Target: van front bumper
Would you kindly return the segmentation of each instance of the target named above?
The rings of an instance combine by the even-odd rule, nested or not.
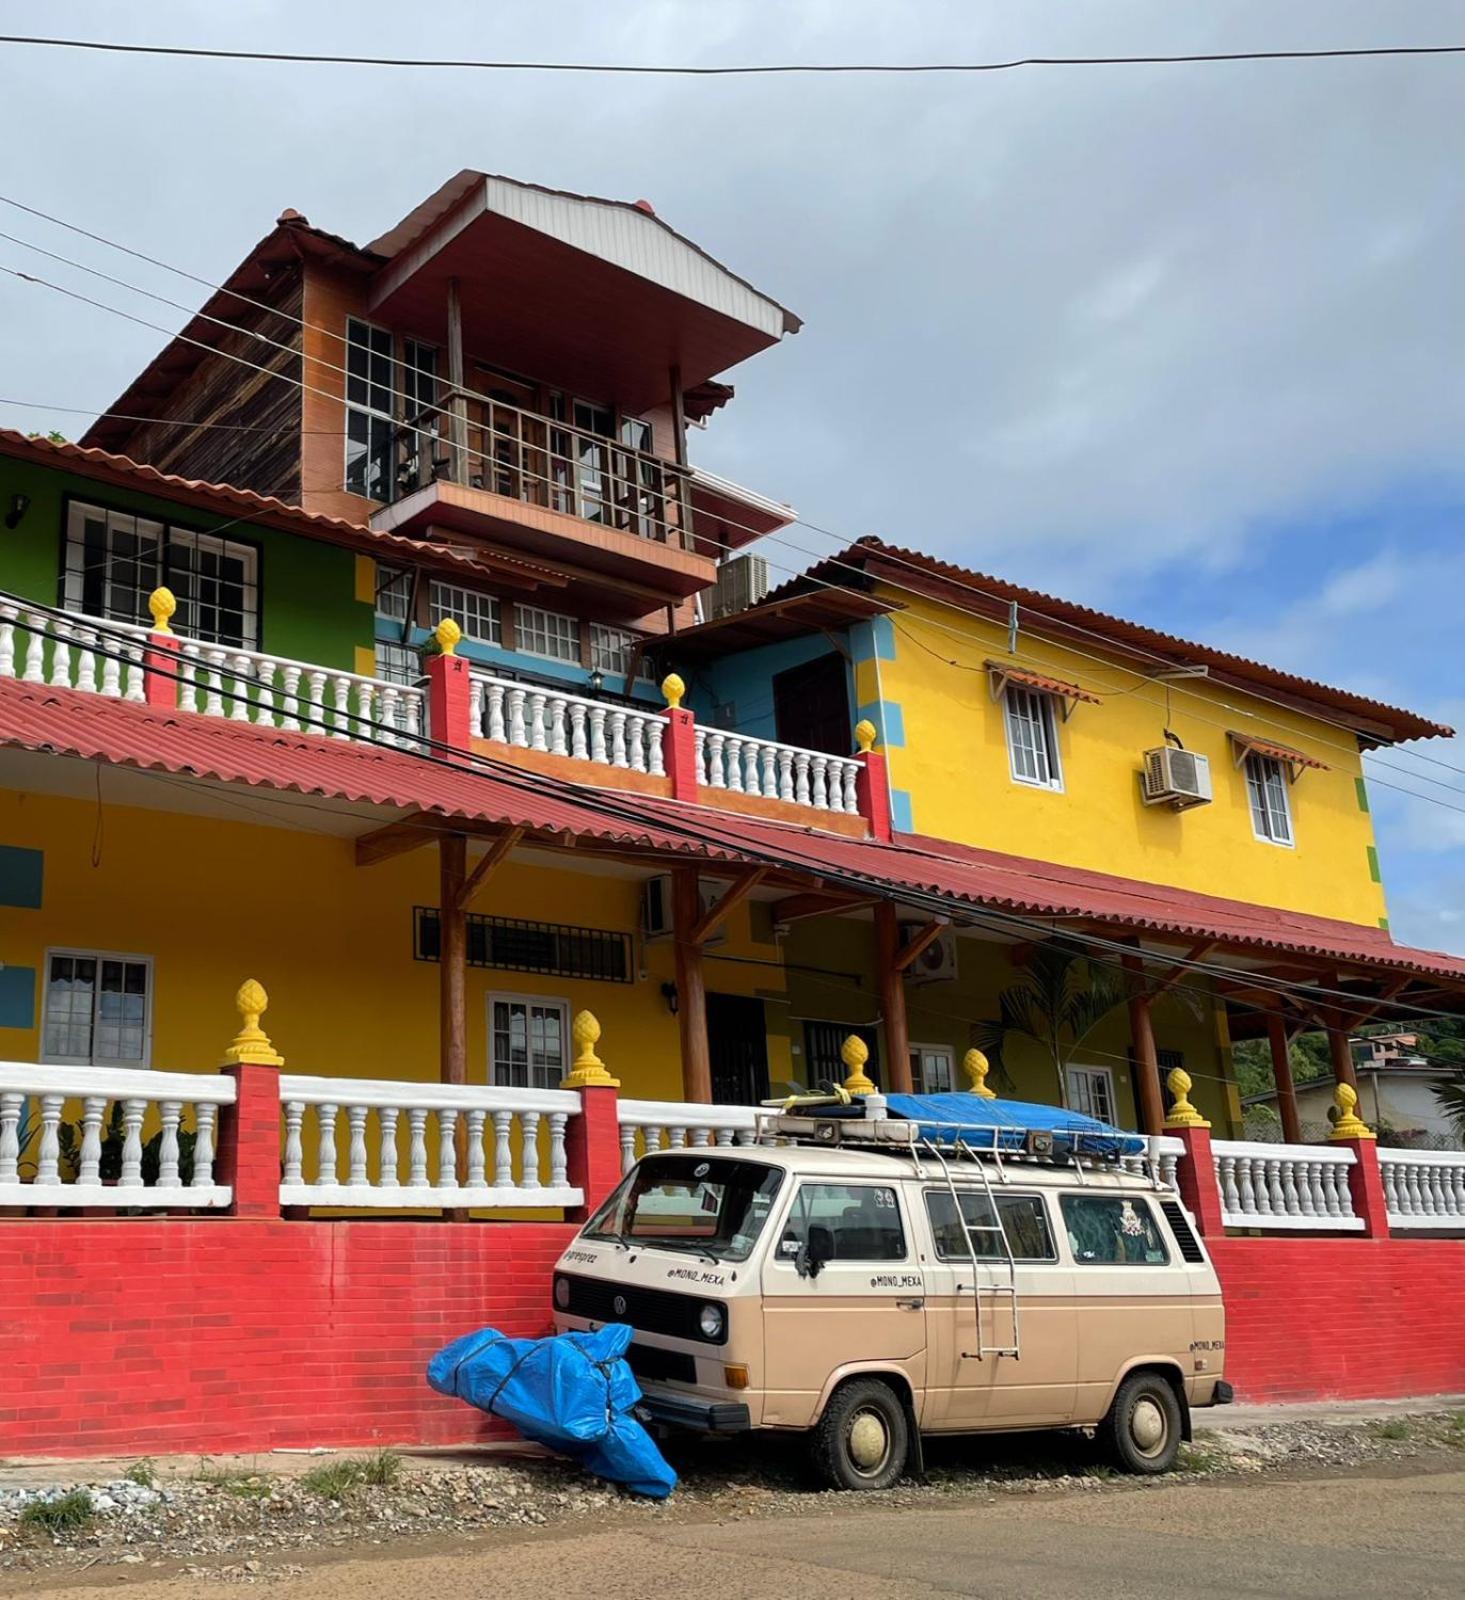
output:
[[[749,1407],[743,1402],[701,1400],[693,1396],[675,1394],[644,1387],[641,1408],[657,1423],[710,1433],[736,1433],[748,1431],[751,1426]]]

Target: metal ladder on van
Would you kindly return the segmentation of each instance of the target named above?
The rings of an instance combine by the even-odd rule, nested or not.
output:
[[[962,1352],[964,1357],[982,1359],[990,1355],[1021,1360],[1021,1350],[1016,1265],[984,1162],[960,1138],[954,1141],[953,1148],[967,1156],[980,1174],[992,1221],[991,1225],[968,1226],[949,1164],[935,1141],[923,1139],[920,1144],[937,1160],[952,1200],[955,1218],[965,1240],[972,1269],[977,1348],[975,1352]],[[1010,1309],[1013,1342],[1009,1345],[984,1342],[981,1308],[984,1291],[996,1302],[1005,1297]],[[1008,1276],[1005,1284],[982,1284],[979,1263],[972,1237],[973,1233],[995,1234],[1001,1245],[1001,1254],[997,1259],[1005,1262]],[[996,1308],[994,1303],[992,1321],[995,1338]]]

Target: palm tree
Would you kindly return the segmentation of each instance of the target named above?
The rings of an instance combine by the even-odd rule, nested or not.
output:
[[[1457,1068],[1452,1078],[1432,1086],[1433,1097],[1442,1114],[1448,1119],[1461,1139],[1465,1142],[1465,1067]]]
[[[1050,1057],[1055,1075],[1060,1105],[1067,1109],[1066,1067],[1097,1026],[1129,997],[1123,978],[1112,965],[1095,964],[1077,950],[1058,941],[1039,945],[1011,983],[998,994],[999,1019],[974,1025],[973,1041],[989,1058],[1007,1084],[1012,1082],[1003,1054],[1012,1035],[1033,1041]]]

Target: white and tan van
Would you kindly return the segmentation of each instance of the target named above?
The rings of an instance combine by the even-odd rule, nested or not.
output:
[[[921,1435],[1071,1428],[1097,1430],[1123,1468],[1148,1474],[1168,1469],[1190,1430],[1190,1409],[1231,1399],[1223,1378],[1224,1322],[1218,1279],[1175,1192],[1157,1182],[1151,1164],[1052,1153],[1052,1136],[1028,1135],[1023,1153],[975,1152],[966,1140],[932,1143],[918,1124],[894,1120],[872,1096],[861,1118],[778,1117],[767,1122],[755,1146],[676,1149],[643,1156],[562,1256],[554,1278],[555,1320],[560,1331],[624,1321],[636,1329],[630,1355],[651,1415],[660,1422],[717,1432],[779,1430],[809,1434],[820,1472],[836,1487],[881,1489],[921,1462]]]

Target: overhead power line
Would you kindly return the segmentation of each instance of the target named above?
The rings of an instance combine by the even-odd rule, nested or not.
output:
[[[1180,65],[1365,58],[1442,56],[1465,53],[1465,44],[1406,45],[1096,56],[1035,56],[978,62],[753,63],[730,65],[709,65],[505,60],[341,55],[320,53],[245,50],[49,37],[0,35],[0,44],[159,57],[301,65],[357,66],[402,69],[465,70],[518,73],[553,73],[672,77],[704,77],[879,75],[885,76],[986,74],[1030,68]]]

